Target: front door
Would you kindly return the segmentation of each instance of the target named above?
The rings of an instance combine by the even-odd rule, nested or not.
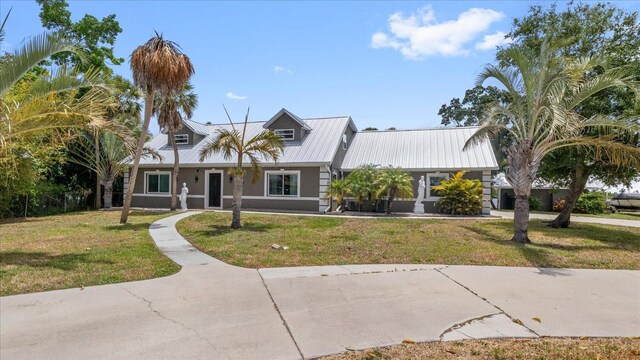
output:
[[[214,208],[222,208],[222,174],[219,172],[213,172],[208,174],[208,199],[207,206]]]

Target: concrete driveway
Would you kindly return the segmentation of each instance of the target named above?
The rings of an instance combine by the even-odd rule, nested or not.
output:
[[[175,261],[185,265],[177,275],[152,280],[5,297],[0,298],[0,353],[3,359],[78,359],[95,358],[160,359],[299,359],[376,346],[395,344],[404,340],[431,341],[493,337],[579,336],[640,336],[640,271],[582,270],[428,265],[363,265],[262,269],[244,269],[225,264],[197,251],[175,232],[174,223],[188,213],[155,222],[150,231],[159,247]]]
[[[631,220],[610,218],[600,217],[572,215],[571,218],[571,222],[582,223],[588,223],[610,225],[632,227],[640,227],[640,220]],[[514,219],[514,211],[509,211],[491,210],[491,215],[500,217],[504,219]],[[530,213],[529,217],[532,219],[552,220],[556,219],[556,215],[550,214]]]

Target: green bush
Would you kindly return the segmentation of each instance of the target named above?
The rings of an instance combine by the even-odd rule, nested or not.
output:
[[[591,192],[582,194],[578,199],[575,206],[575,212],[580,213],[596,214],[600,214],[607,211],[607,204],[605,194],[600,192]]]
[[[471,215],[480,213],[482,209],[482,182],[476,179],[472,180],[463,178],[465,172],[461,171],[454,174],[450,180],[443,180],[440,185],[431,187],[436,190],[441,198],[438,200],[437,205],[443,213],[458,215]]]
[[[534,196],[530,196],[529,199],[529,210],[532,211],[540,210],[542,206],[542,202],[541,201],[538,197]]]

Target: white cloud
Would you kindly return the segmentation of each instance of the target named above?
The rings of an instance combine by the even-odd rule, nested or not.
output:
[[[235,94],[232,92],[227,92],[226,95],[227,98],[233,100],[243,100],[247,99],[247,96],[242,96]]]
[[[487,31],[490,25],[504,17],[503,13],[490,9],[472,8],[460,14],[456,20],[449,20],[438,22],[431,6],[427,6],[420,9],[415,13],[405,17],[400,11],[391,15],[388,20],[390,34],[379,32],[372,35],[371,44],[372,48],[390,48],[400,51],[405,58],[417,60],[436,55],[451,56],[465,55],[470,52],[465,46],[483,32]]]
[[[499,46],[509,44],[513,41],[511,38],[506,38],[506,33],[502,32],[503,31],[499,31],[494,34],[486,35],[483,37],[483,41],[476,44],[474,48],[481,50],[492,50]]]
[[[274,67],[274,72],[279,73],[283,73],[292,74],[293,72],[289,69],[282,66],[277,65],[275,66]]]

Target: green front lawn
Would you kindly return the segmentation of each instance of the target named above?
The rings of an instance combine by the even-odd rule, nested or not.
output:
[[[591,224],[572,224],[571,229],[554,229],[546,227],[542,221],[532,220],[530,224],[530,236],[535,244],[523,246],[508,241],[512,233],[512,220],[497,220],[385,219],[361,219],[328,217],[255,214],[244,213],[242,217],[244,228],[234,231],[229,228],[231,214],[224,212],[207,212],[181,220],[177,226],[180,233],[199,249],[221,260],[235,265],[254,268],[313,265],[395,263],[452,264],[549,267],[615,269],[640,269],[640,229]],[[290,247],[289,250],[271,250],[272,243]]]
[[[180,268],[160,252],[152,241],[148,231],[149,224],[169,214],[134,212],[130,214],[128,225],[119,225],[120,212],[101,212],[91,211],[35,218],[0,220],[0,295],[8,295],[146,279],[169,275],[177,272]]]

